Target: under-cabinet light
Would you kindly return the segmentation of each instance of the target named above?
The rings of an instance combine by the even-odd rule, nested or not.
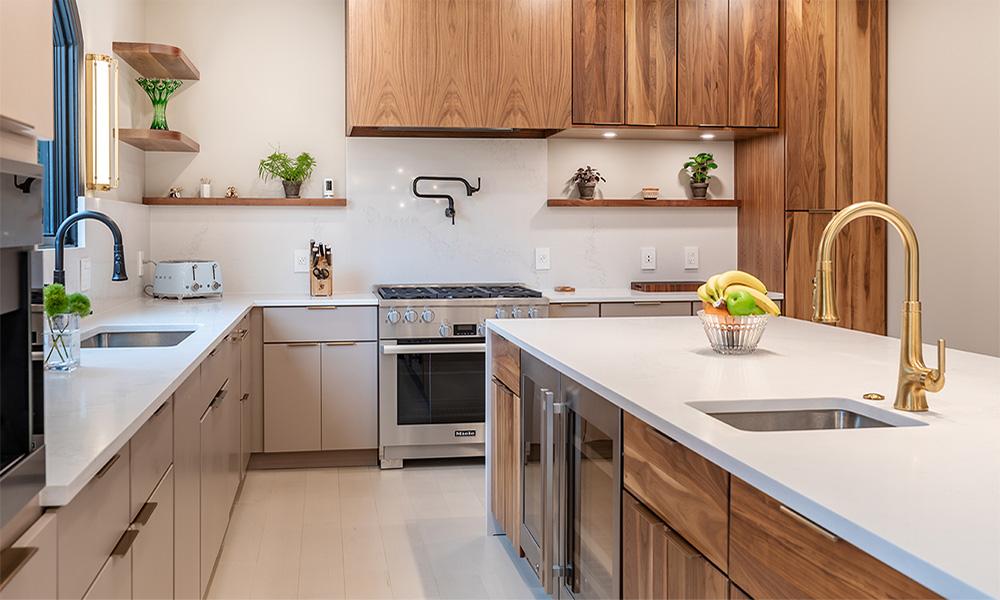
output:
[[[617,133],[613,132],[604,132],[602,135],[607,138],[612,138],[617,136]]]
[[[717,136],[713,133],[704,133],[700,134],[700,139],[712,139],[716,137]]]

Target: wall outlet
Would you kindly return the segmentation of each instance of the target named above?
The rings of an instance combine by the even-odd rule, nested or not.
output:
[[[91,262],[89,258],[82,258],[80,261],[80,288],[83,293],[91,289]]]
[[[551,265],[550,254],[550,248],[535,248],[535,271],[549,270]]]
[[[300,250],[296,249],[294,252],[294,272],[309,272],[309,250]]]
[[[683,262],[685,270],[697,270],[699,267],[699,251],[698,247],[684,247]]]
[[[641,270],[656,270],[656,247],[642,247],[640,257],[640,266]]]

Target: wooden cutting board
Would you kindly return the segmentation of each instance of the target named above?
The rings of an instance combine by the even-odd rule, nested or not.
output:
[[[696,292],[701,285],[706,282],[700,281],[635,281],[631,283],[631,289],[635,291],[648,292]]]

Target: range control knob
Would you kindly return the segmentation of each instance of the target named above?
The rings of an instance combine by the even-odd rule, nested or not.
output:
[[[538,318],[538,309],[532,306],[528,308],[527,313],[528,318],[532,319],[537,318]]]
[[[398,311],[394,308],[390,308],[390,309],[386,315],[386,320],[391,324],[397,324],[400,320],[400,315]]]
[[[444,337],[448,337],[450,334],[450,327],[446,324],[444,324],[439,327],[439,332],[440,336]]]
[[[435,317],[435,313],[429,309],[424,309],[422,313],[421,312],[421,317],[423,321],[429,323],[433,321]]]
[[[404,320],[409,323],[413,323],[417,318],[417,313],[415,310],[408,308],[403,315]]]
[[[525,314],[522,308],[514,306],[511,311],[511,318],[515,319],[524,318]]]
[[[498,319],[502,319],[506,317],[506,312],[504,308],[498,305],[496,308],[495,314],[495,318]]]

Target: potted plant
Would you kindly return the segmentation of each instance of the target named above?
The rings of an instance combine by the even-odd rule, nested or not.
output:
[[[271,155],[261,160],[259,166],[259,176],[265,181],[275,178],[282,180],[286,198],[299,198],[301,184],[310,177],[316,164],[315,159],[305,151],[293,160],[288,154],[281,152],[279,146]]]
[[[696,156],[688,158],[691,159],[682,166],[690,173],[690,185],[692,190],[693,198],[705,198],[710,179],[709,170],[719,167],[714,161],[714,156],[710,153],[701,153]]]
[[[91,311],[91,304],[88,297],[79,293],[67,295],[65,287],[61,284],[52,284],[45,287],[43,294],[44,301],[43,306],[46,319],[46,325],[44,333],[44,370],[70,372],[80,365],[80,318],[89,315]]]
[[[586,168],[579,168],[570,181],[577,184],[581,199],[590,200],[594,198],[595,189],[597,182],[606,182],[599,172],[588,165]]]

